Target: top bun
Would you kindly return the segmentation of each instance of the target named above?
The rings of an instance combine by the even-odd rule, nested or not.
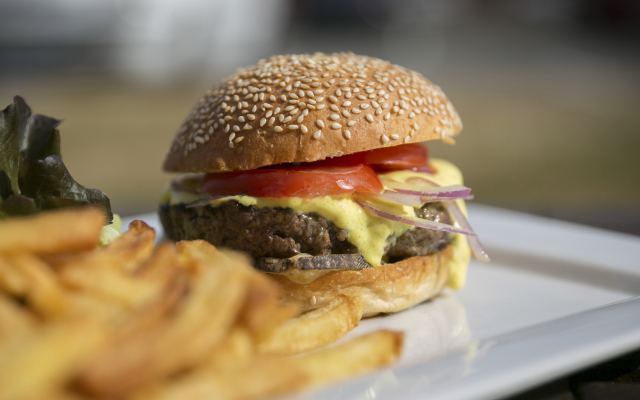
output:
[[[275,164],[295,162],[309,162],[377,148],[437,139],[451,143],[462,127],[459,116],[442,91],[418,73],[379,59],[347,53],[327,54],[318,53],[311,55],[282,55],[258,62],[255,66],[240,70],[206,93],[193,108],[179,130],[164,164],[164,170],[171,172],[215,172],[252,169]]]

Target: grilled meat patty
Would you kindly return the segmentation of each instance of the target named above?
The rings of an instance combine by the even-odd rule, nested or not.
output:
[[[233,199],[217,206],[203,205],[187,208],[185,204],[161,205],[160,216],[166,235],[173,240],[184,240],[203,239],[216,246],[245,251],[255,258],[266,257],[289,258],[302,253],[314,255],[343,254],[357,254],[359,249],[347,240],[348,232],[315,213],[298,213],[289,208],[244,206]],[[450,241],[450,235],[445,232],[419,228],[415,228],[398,237],[394,244],[389,245],[383,258],[386,262],[394,262],[414,256],[428,255],[444,249]],[[442,203],[428,203],[416,211],[417,216],[424,219],[450,224],[451,220]]]

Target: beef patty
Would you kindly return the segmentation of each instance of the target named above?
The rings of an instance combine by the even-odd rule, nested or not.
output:
[[[348,232],[315,213],[299,213],[290,208],[245,206],[234,200],[230,200],[217,206],[203,205],[187,208],[185,204],[161,205],[160,216],[166,235],[173,240],[184,240],[203,239],[216,246],[245,251],[255,258],[266,257],[289,258],[302,253],[314,255],[343,254],[357,254],[359,249],[347,240]],[[450,235],[445,232],[418,228],[403,233],[392,245],[387,246],[384,261],[395,262],[406,258],[431,254],[443,250],[450,242]],[[428,203],[416,211],[416,215],[420,218],[447,224],[452,222],[442,203]]]

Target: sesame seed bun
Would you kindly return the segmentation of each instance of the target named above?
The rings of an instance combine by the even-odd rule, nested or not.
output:
[[[441,90],[418,73],[379,59],[347,53],[327,54],[318,53],[311,55],[282,55],[263,60],[254,66],[240,70],[206,93],[193,108],[181,126],[164,163],[164,170],[171,172],[215,172],[252,169],[275,164],[295,162],[309,162],[379,148],[438,139],[451,143],[462,127],[459,116]]]

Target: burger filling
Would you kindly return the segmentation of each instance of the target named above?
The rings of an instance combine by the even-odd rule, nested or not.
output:
[[[463,199],[470,198],[468,188],[463,188],[460,170],[444,160],[426,160],[426,155],[418,162],[407,155],[403,145],[379,150],[393,150],[401,156],[388,157],[388,153],[380,160],[368,156],[367,164],[353,164],[363,158],[362,154],[344,156],[317,163],[271,167],[257,170],[201,175],[179,181],[168,188],[162,198],[160,214],[167,235],[175,240],[200,238],[217,245],[246,251],[254,257],[288,258],[301,254],[318,255],[359,253],[372,266],[435,253],[451,245],[454,251],[450,264],[451,274],[449,286],[459,288],[463,284],[470,251],[465,235],[475,235],[466,222]],[[386,163],[390,158],[395,164]]]

